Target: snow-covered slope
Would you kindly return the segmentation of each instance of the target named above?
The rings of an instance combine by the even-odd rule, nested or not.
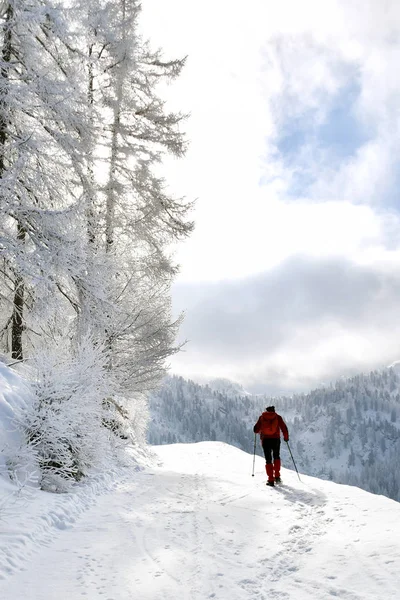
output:
[[[6,366],[0,358],[0,520],[4,522],[7,515],[14,514],[16,509],[22,506],[36,485],[38,480],[36,459],[32,447],[28,447],[23,433],[23,423],[32,406],[33,395],[28,382],[23,379],[20,375]]]
[[[0,481],[2,478],[9,479],[7,472],[10,461],[14,461],[15,455],[23,444],[23,440],[18,425],[22,414],[27,412],[32,402],[32,393],[27,382],[21,377],[10,369],[0,360]]]
[[[303,476],[300,483],[295,473],[283,469],[284,486],[274,489],[265,487],[264,461],[257,456],[255,477],[251,478],[252,456],[218,441],[197,444],[155,447],[156,463],[140,472],[128,472],[115,489],[99,494],[96,502],[74,522],[65,518],[61,526],[51,526],[46,540],[38,540],[37,551],[33,556],[24,555],[24,546],[20,545],[18,562],[11,554],[11,539],[23,535],[28,538],[35,521],[28,505],[20,525],[10,524],[7,540],[0,533],[0,551],[3,555],[0,598],[8,600],[134,600],[204,600],[212,598],[220,600],[326,600],[333,597],[349,600],[399,599],[400,523],[400,504],[357,489]],[[14,560],[13,574],[6,571],[7,557]],[[51,495],[41,492],[42,498],[51,500]],[[65,516],[70,509],[66,502]]]
[[[274,404],[289,426],[291,445],[298,464],[302,471],[310,475],[340,483],[349,483],[378,494],[384,494],[393,499],[400,501],[400,372],[391,368],[337,381],[334,385],[291,397],[271,398],[228,394],[222,391],[216,392],[208,386],[203,386],[176,376],[167,378],[162,388],[150,398],[151,419],[148,438],[151,444],[206,441],[224,441],[251,453],[253,446],[253,426],[262,410],[270,404]],[[261,449],[257,445],[257,451],[261,454]]]

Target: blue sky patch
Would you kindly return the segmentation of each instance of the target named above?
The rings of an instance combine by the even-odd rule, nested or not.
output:
[[[283,127],[282,134],[277,142],[277,150],[287,167],[294,171],[291,184],[290,195],[305,195],[308,187],[314,183],[318,172],[316,166],[326,164],[339,166],[342,162],[355,155],[358,149],[371,138],[371,132],[366,131],[354,112],[354,105],[360,93],[359,83],[353,81],[345,87],[341,89],[339,94],[334,98],[326,113],[326,118],[322,124],[318,124],[316,112],[308,112],[300,117],[287,120]]]
[[[327,115],[325,123],[317,129],[316,134],[318,144],[325,149],[329,149],[339,157],[345,158],[355,154],[357,150],[369,140],[370,136],[356,117],[353,109],[360,92],[359,85],[354,83],[341,90],[340,94],[336,98]]]

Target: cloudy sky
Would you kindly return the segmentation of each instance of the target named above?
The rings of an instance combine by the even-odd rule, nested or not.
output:
[[[191,238],[176,251],[182,270],[174,288],[174,308],[187,312],[180,339],[189,339],[186,349],[172,360],[172,371],[195,378],[228,377],[255,391],[301,390],[352,373],[388,364],[400,358],[400,2],[394,0],[257,0],[144,0],[142,26],[154,44],[163,47],[168,56],[189,56],[182,78],[164,92],[171,106],[192,114],[184,127],[191,144],[185,160],[165,163],[166,176],[174,193],[198,199],[193,216],[197,227]]]

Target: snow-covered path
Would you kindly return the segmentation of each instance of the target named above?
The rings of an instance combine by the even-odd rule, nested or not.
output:
[[[199,600],[248,600],[252,599],[325,600],[332,597],[348,600],[398,599],[400,595],[400,504],[382,497],[377,497],[357,489],[305,477],[299,482],[295,473],[283,470],[285,485],[278,489],[266,488],[263,461],[257,458],[255,478],[251,478],[252,456],[219,442],[158,447],[154,449],[161,463],[153,469],[137,473],[110,493],[99,496],[98,501],[71,527],[58,532],[53,539],[25,564],[25,570],[14,573],[0,582],[0,597],[5,600]]]

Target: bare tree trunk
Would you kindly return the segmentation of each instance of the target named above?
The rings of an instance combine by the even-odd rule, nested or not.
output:
[[[126,56],[123,56],[116,75],[116,96],[114,110],[114,117],[112,130],[110,167],[107,198],[106,205],[106,252],[110,252],[114,242],[115,199],[115,182],[118,154],[118,135],[120,130],[121,114],[121,109],[123,94],[123,82],[124,84]],[[126,41],[126,0],[121,0],[122,12],[122,37],[123,45]]]
[[[3,27],[3,33],[4,37],[3,41],[3,45],[1,53],[2,61],[2,67],[0,71],[1,90],[0,97],[0,178],[2,178],[6,167],[5,164],[5,147],[8,136],[8,119],[7,102],[8,90],[9,72],[12,49],[12,34],[11,27],[13,16],[13,8],[9,3],[5,13],[5,21]]]
[[[123,86],[126,73],[125,71],[126,57],[123,56],[116,75],[116,97],[114,109],[114,115],[112,131],[111,146],[110,165],[106,205],[106,253],[111,252],[114,242],[115,216],[115,195],[116,173],[118,157],[118,136],[120,131],[121,117],[121,109],[123,97]],[[113,339],[106,328],[106,347],[109,353],[109,368],[111,371],[113,364]],[[126,41],[126,0],[121,0],[122,12],[122,39],[124,45]],[[124,46],[124,53],[126,51]]]
[[[118,85],[116,104],[114,111],[114,117],[112,135],[109,179],[106,206],[106,252],[110,252],[112,248],[114,240],[114,222],[115,200],[115,179],[117,156],[117,141],[120,125],[120,110],[122,95],[122,82],[120,81]]]
[[[90,188],[89,189],[86,205],[87,206],[86,210],[87,228],[88,240],[90,244],[95,244],[96,240],[97,219],[95,203],[95,183],[93,161],[93,152],[91,147],[88,156],[88,179]],[[90,120],[92,126],[93,124],[93,112],[94,98],[94,76],[92,60],[93,54],[93,49],[94,43],[89,48],[88,79],[88,99],[90,114]]]
[[[4,12],[3,39],[3,46],[1,51],[2,65],[0,72],[1,89],[0,104],[0,179],[2,178],[7,167],[5,153],[5,149],[8,138],[9,114],[7,103],[9,76],[9,72],[12,53],[12,24],[14,13],[12,4],[8,3],[7,7]],[[23,347],[22,343],[23,325],[24,295],[25,290],[24,279],[15,269],[13,309],[11,320],[11,350],[13,359],[20,360],[23,358]],[[22,244],[25,242],[26,232],[20,221],[17,221],[17,240]]]
[[[24,297],[25,287],[23,278],[17,273],[15,273],[14,292],[12,323],[12,358],[18,360],[23,360],[23,347],[22,336],[24,328],[23,320],[24,304]],[[18,224],[18,231],[17,238],[23,245],[26,235],[26,231],[19,221]]]

